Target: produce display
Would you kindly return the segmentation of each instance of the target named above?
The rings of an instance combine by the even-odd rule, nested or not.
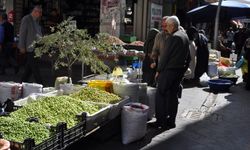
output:
[[[219,51],[214,49],[210,49],[209,52],[209,61],[212,62],[218,62],[220,57],[222,57],[219,55],[221,55]]]
[[[129,44],[129,45],[142,46],[144,46],[144,42],[140,41],[135,41],[130,43]]]
[[[40,143],[49,137],[50,133],[48,129],[43,125],[39,123],[29,122],[26,121],[21,119],[8,117],[0,117],[0,130],[3,135],[5,139],[10,140],[8,141],[23,142],[27,137],[32,138],[34,138],[37,145],[38,144]]]
[[[57,123],[61,122],[65,122],[69,128],[72,127],[78,123],[77,118],[76,120],[76,115],[82,112],[87,112],[90,114],[92,114],[96,112],[101,109],[98,105],[78,100],[68,96],[55,96],[51,97],[42,97],[40,100],[34,101],[24,106],[20,109],[16,111],[11,113],[11,117],[13,118],[25,120],[31,117],[35,117],[39,119],[39,123],[51,125],[56,126]]]
[[[225,75],[220,75],[220,77],[229,78],[238,78],[239,76],[235,74],[223,74]]]
[[[218,72],[219,76],[230,77],[231,75],[231,77],[235,75],[236,75],[235,69],[236,68],[232,67],[219,66],[218,68]]]
[[[0,131],[3,135],[6,140],[22,143],[25,139],[30,138],[35,139],[35,144],[39,144],[49,138],[53,133],[50,129],[50,126],[56,126],[60,122],[65,122],[68,128],[74,127],[79,121],[76,115],[86,111],[90,115],[91,115],[97,112],[101,109],[109,104],[113,104],[121,101],[121,97],[116,95],[96,88],[89,87],[85,87],[68,96],[65,95],[44,97],[40,97],[34,101],[31,101],[17,110],[11,113],[6,117],[0,117]],[[101,103],[95,103],[99,101]],[[32,122],[29,121],[32,120]]]
[[[112,44],[118,45],[122,45],[126,43],[122,41],[122,40],[115,36],[109,35],[108,36],[104,41],[109,44],[114,45]]]
[[[220,56],[219,65],[220,66],[224,66],[228,67],[232,66],[232,62],[229,58],[221,57]]]
[[[97,88],[87,87],[85,87],[79,91],[71,94],[68,96],[74,97],[72,98],[79,99],[85,101],[89,101],[105,103],[110,104],[114,104],[120,101],[121,99],[122,98],[117,95],[101,90]]]

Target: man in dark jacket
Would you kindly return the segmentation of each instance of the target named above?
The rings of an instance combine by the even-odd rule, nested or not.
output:
[[[38,40],[42,35],[42,31],[41,27],[39,23],[39,19],[41,18],[42,14],[42,10],[41,6],[37,5],[33,8],[33,9],[31,13],[27,15],[22,18],[21,24],[19,32],[19,38],[18,49],[19,47],[21,53],[25,53],[27,57],[24,74],[22,76],[22,82],[28,82],[29,79],[32,73],[37,83],[42,84],[42,81],[39,68],[39,62],[38,58],[34,58],[35,54],[34,51],[34,47],[32,47],[32,43],[36,40]]]
[[[10,64],[13,68],[14,66],[15,73],[19,72],[18,71],[18,65],[15,58],[15,53],[13,48],[14,36],[14,29],[13,25],[9,22],[8,22],[7,18],[7,14],[5,13],[1,13],[0,15],[0,19],[2,30],[0,33],[2,38],[1,43],[1,58],[2,56],[1,65],[1,74],[5,74],[5,70],[8,64]]]
[[[160,57],[160,62],[158,65],[157,71],[158,85],[156,95],[156,121],[154,126],[159,127],[163,127],[161,128],[168,129],[175,128],[176,124],[175,123],[178,107],[178,93],[180,84],[183,78],[184,74],[188,67],[190,60],[189,40],[186,33],[180,29],[180,24],[179,20],[176,16],[172,16],[167,19],[167,30],[171,35],[166,41],[165,47],[163,53]]]

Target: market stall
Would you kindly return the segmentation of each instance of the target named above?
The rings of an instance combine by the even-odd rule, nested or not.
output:
[[[216,50],[210,50],[209,58],[208,71],[208,75],[211,79],[208,83],[211,90],[215,90],[216,92],[221,91],[228,91],[231,85],[236,85],[239,77],[236,73],[236,70],[239,69],[239,66],[236,66],[237,56],[236,54],[232,53],[231,53],[229,58],[223,57],[221,57],[220,52]]]
[[[32,93],[26,97],[15,100],[13,105],[6,107],[17,107],[5,113],[9,114],[0,116],[0,127],[1,135],[11,143],[11,149],[52,149],[63,149],[77,141],[89,135],[101,126],[105,125],[106,123],[120,115],[121,107],[130,101],[128,97],[119,97],[119,96],[100,89],[88,86],[74,85],[69,94],[65,94],[61,91],[62,89],[57,90],[46,93]],[[11,128],[11,131],[8,129]]]
[[[137,49],[125,49],[123,44],[112,44],[117,41],[107,40],[107,34],[99,34],[96,39],[90,38],[85,30],[78,30],[66,21],[57,27],[57,32],[43,37],[33,45],[40,45],[34,49],[37,57],[42,56],[44,53],[54,59],[54,67],[66,66],[68,70],[68,76],[56,78],[54,87],[45,87],[36,83],[26,83],[0,82],[0,101],[1,105],[0,122],[0,133],[2,137],[10,142],[12,150],[29,150],[33,149],[42,150],[64,149],[75,142],[92,134],[99,128],[105,125],[114,119],[120,116],[122,107],[131,101],[135,102],[148,103],[147,92],[147,84],[141,82],[141,61],[144,57],[144,53]],[[82,61],[91,67],[91,71],[97,73],[91,78],[86,77],[78,83],[72,83],[71,76],[71,68],[73,63]],[[107,60],[115,61],[119,56],[130,57],[137,57],[137,61],[133,62],[129,65],[121,66],[117,63],[112,73],[108,74],[108,71],[111,67],[104,63]],[[138,46],[138,42],[133,46],[142,48],[142,45]],[[66,43],[64,38],[67,38]]]

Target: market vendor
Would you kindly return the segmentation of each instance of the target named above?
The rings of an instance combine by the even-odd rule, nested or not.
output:
[[[221,34],[220,33],[220,37],[219,35],[217,41],[216,45],[216,49],[221,52],[221,56],[224,57],[225,57],[229,58],[231,51],[231,49],[224,45],[222,41],[223,39],[221,38],[223,38]]]

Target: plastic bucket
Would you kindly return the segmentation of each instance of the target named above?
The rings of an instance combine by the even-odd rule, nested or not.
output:
[[[111,93],[113,92],[113,85],[112,81],[104,80],[90,80],[92,81],[88,82],[88,86],[91,87],[100,89]]]

